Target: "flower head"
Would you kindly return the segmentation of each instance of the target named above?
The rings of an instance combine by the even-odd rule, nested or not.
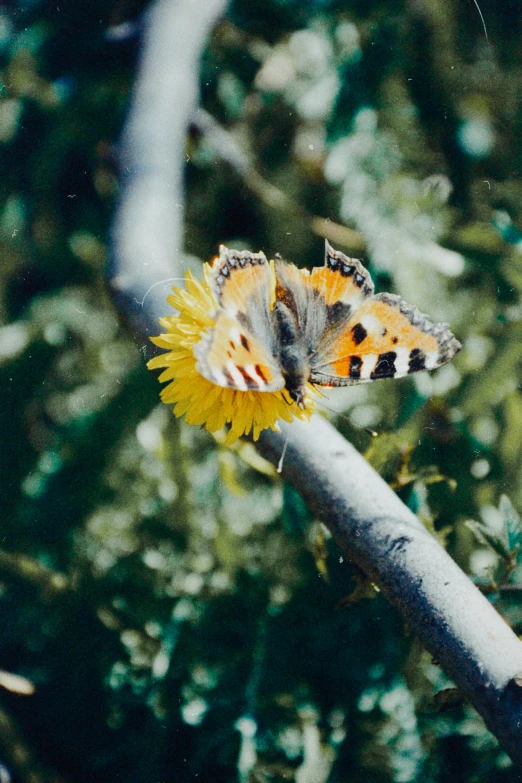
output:
[[[196,368],[196,359],[192,350],[208,329],[214,326],[214,314],[217,306],[209,283],[211,268],[209,264],[204,264],[204,281],[197,281],[188,270],[185,276],[185,288],[175,287],[167,301],[178,313],[160,319],[161,326],[165,329],[165,333],[151,339],[154,344],[168,351],[148,361],[148,369],[165,368],[159,377],[159,382],[170,382],[160,393],[163,403],[175,405],[173,411],[176,416],[184,416],[188,424],[203,425],[212,433],[230,424],[226,442],[230,444],[243,435],[252,434],[255,441],[263,429],[270,428],[276,430],[278,420],[291,421],[293,417],[309,419],[314,407],[312,398],[307,395],[303,410],[285,394],[285,390],[274,392],[242,391],[216,385],[202,376]]]

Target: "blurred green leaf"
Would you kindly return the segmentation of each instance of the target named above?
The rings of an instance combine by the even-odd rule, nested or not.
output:
[[[467,520],[466,525],[474,534],[479,542],[484,545],[489,547],[501,557],[505,559],[509,558],[510,552],[504,529],[499,532],[492,531],[488,526],[480,522],[473,520]]]

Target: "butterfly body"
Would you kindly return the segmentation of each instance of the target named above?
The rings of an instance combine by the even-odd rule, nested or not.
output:
[[[198,372],[216,385],[243,391],[275,392],[285,388],[290,398],[303,408],[307,383],[325,386],[346,386],[385,378],[400,377],[426,369],[434,369],[449,360],[461,347],[445,324],[436,324],[397,296],[390,294],[374,294],[373,282],[362,263],[334,250],[327,242],[324,266],[307,273],[277,257],[273,270],[263,253],[230,250],[221,245],[220,256],[213,262],[211,283],[218,306],[214,315],[215,325],[206,332],[194,349]]]
[[[276,347],[275,352],[278,358],[282,375],[284,379],[286,388],[290,397],[300,405],[302,404],[306,395],[306,383],[310,375],[310,362],[311,348],[306,345],[303,336],[299,334],[299,329],[293,312],[282,301],[276,301],[273,310],[273,326],[276,339]]]

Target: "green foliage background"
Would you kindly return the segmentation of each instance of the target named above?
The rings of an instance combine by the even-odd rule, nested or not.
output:
[[[293,781],[304,783],[511,781],[519,779],[481,721],[465,703],[441,711],[433,695],[451,685],[380,595],[338,608],[355,586],[372,595],[289,486],[282,486],[250,446],[228,451],[206,433],[185,425],[158,403],[158,384],[143,364],[148,352],[119,321],[103,283],[108,231],[118,190],[116,149],[135,73],[140,14],[148,3],[136,0],[18,1],[0,6],[0,140],[1,410],[0,669],[33,682],[33,696],[12,692],[0,676],[0,779],[27,782]],[[334,393],[327,404],[346,413],[336,424],[368,457],[491,597],[515,630],[522,630],[516,508],[522,507],[520,358],[522,273],[521,14],[516,0],[480,2],[487,36],[477,7],[467,0],[262,0],[235,0],[210,41],[201,68],[201,101],[247,158],[246,173],[233,170],[216,142],[194,129],[187,141],[186,255],[208,261],[220,242],[267,251],[308,267],[322,263],[324,235],[350,255],[364,255],[380,290],[396,291],[438,320],[448,320],[465,347],[453,363],[434,374]],[[357,424],[381,433],[373,442]]]

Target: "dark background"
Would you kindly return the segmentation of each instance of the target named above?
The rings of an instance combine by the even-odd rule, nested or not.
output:
[[[15,0],[0,5],[0,400],[0,759],[0,781],[91,783],[255,782],[340,783],[515,781],[517,776],[476,713],[464,703],[442,710],[435,694],[451,685],[394,612],[346,562],[292,489],[282,484],[250,446],[226,449],[207,433],[186,425],[158,402],[159,385],[143,363],[149,351],[118,317],[104,283],[109,231],[118,193],[117,144],[129,105],[146,2],[127,0]],[[336,422],[492,599],[516,631],[522,631],[515,509],[521,507],[522,149],[521,4],[481,0],[479,9],[471,0],[294,0],[235,0],[210,40],[201,65],[201,104],[228,133],[249,162],[245,172],[234,171],[217,145],[194,125],[187,137],[185,252],[208,261],[221,243],[275,253],[306,267],[321,264],[325,233],[336,247],[366,260],[379,290],[396,291],[437,320],[447,320],[465,347],[455,361],[433,374],[332,393],[328,405],[346,414]],[[341,603],[356,585],[365,598],[348,606]],[[373,441],[360,426],[380,432]],[[502,525],[512,537],[503,545]]]

